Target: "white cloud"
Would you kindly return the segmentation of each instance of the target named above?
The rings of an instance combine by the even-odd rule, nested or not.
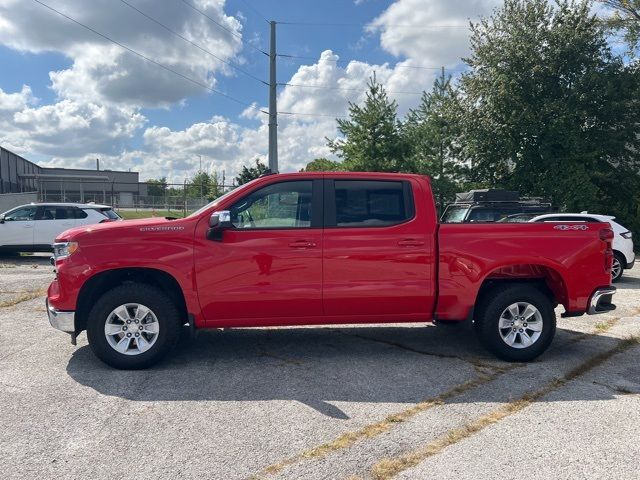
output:
[[[390,53],[398,57],[405,57],[415,60],[414,64],[452,67],[461,63],[460,58],[468,54],[469,21],[490,14],[493,8],[500,4],[500,0],[432,0],[427,2],[423,0],[397,0],[372,22],[369,30],[380,33],[381,46]],[[429,24],[441,28],[428,28]]]
[[[50,73],[51,87],[59,98],[53,105],[39,105],[26,85],[20,92],[6,93],[0,90],[0,142],[21,152],[51,155],[50,165],[92,167],[97,156],[107,168],[140,170],[142,178],[168,177],[178,183],[198,170],[200,154],[205,165],[232,176],[257,157],[266,161],[268,131],[266,106],[255,103],[239,116],[255,126],[242,125],[232,119],[217,116],[176,131],[160,125],[147,125],[141,109],[147,107],[169,108],[187,98],[207,92],[93,34],[33,2],[22,0],[0,0],[0,43],[21,51],[34,52],[53,51],[62,53],[73,61],[69,68]],[[355,60],[343,65],[331,50],[325,50],[314,64],[301,66],[287,83],[307,86],[285,86],[278,94],[278,110],[313,115],[279,116],[279,152],[281,172],[299,170],[315,157],[330,156],[325,139],[337,137],[335,117],[348,114],[348,102],[363,102],[369,78],[375,73],[378,81],[385,85],[390,97],[398,102],[400,116],[419,102],[421,90],[430,90],[436,71],[405,67],[420,65],[456,67],[468,48],[467,28],[428,29],[424,25],[468,25],[468,19],[489,13],[496,0],[432,0],[397,0],[374,21],[370,30],[379,33],[382,48],[400,59],[397,63],[372,64]],[[228,66],[186,43],[116,0],[93,0],[89,9],[82,0],[45,0],[54,7],[179,72],[213,87],[220,75],[235,75]],[[162,9],[154,0],[134,0],[131,4],[224,59],[242,63],[240,40],[177,1],[162,2]],[[224,13],[225,0],[189,0],[239,36],[243,32],[239,20]],[[139,134],[142,139],[134,149],[128,145]]]
[[[136,109],[88,103],[80,103],[73,100],[63,100],[57,103],[34,108],[28,107],[14,113],[12,119],[3,119],[2,124],[4,135],[0,140],[19,147],[20,151],[32,151],[47,155],[67,155],[73,157],[87,152],[114,153],[119,151],[124,147],[124,143],[134,135],[135,131],[144,124],[145,119]]]
[[[0,115],[21,110],[36,102],[36,100],[32,94],[31,88],[24,84],[20,92],[10,93],[5,93],[0,87],[0,111]]]
[[[24,142],[26,148],[54,155],[51,164],[83,167],[92,165],[98,155],[106,168],[119,169],[138,168],[145,179],[166,176],[172,181],[181,182],[199,168],[199,154],[207,167],[226,172],[231,178],[245,165],[258,158],[267,163],[268,116],[261,112],[267,108],[257,104],[242,113],[241,117],[259,121],[256,127],[243,126],[227,118],[215,116],[206,122],[198,122],[179,131],[157,125],[148,126],[142,134],[143,145],[135,150],[123,149],[119,155],[116,148],[122,148],[146,120],[134,109],[114,106],[101,108],[96,104],[88,104],[73,100],[64,100],[54,105],[25,109],[15,114],[18,126],[22,128],[16,138]],[[420,92],[431,87],[433,76],[431,72],[403,68],[405,61],[395,65],[373,65],[353,60],[343,67],[337,63],[338,57],[327,49],[314,64],[301,66],[288,82],[293,85],[315,85],[329,88],[306,88],[287,86],[278,95],[278,111],[314,114],[295,116],[279,115],[279,162],[281,171],[297,171],[316,157],[332,157],[325,140],[337,136],[335,117],[348,114],[348,101],[359,103],[364,100],[369,78],[375,73],[378,81],[386,85],[390,92]],[[389,94],[399,102],[401,114],[419,101],[419,95]]]
[[[0,36],[4,45],[21,51],[34,52],[54,51],[62,53],[74,61],[69,69],[51,73],[52,86],[60,98],[108,102],[147,107],[168,106],[180,100],[206,90],[150,63],[32,1],[18,0],[0,0]],[[84,0],[48,0],[46,3],[84,24],[160,63],[210,87],[215,85],[214,74],[221,72],[232,75],[231,67],[184,41],[121,2],[110,0],[93,0],[89,8]],[[241,49],[241,40],[220,28],[207,19],[178,1],[162,2],[161,9],[155,0],[135,0],[132,5],[223,60],[228,60],[237,56]],[[238,20],[224,13],[224,0],[193,0],[199,9],[237,35],[241,35],[241,25]]]

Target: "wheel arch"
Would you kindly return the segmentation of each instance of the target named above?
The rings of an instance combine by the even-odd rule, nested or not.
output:
[[[128,283],[141,283],[153,286],[163,291],[171,299],[186,322],[188,321],[188,313],[187,304],[180,284],[175,277],[163,270],[147,267],[128,267],[124,268],[114,269],[99,272],[85,281],[78,294],[75,321],[76,334],[85,330],[89,314],[94,304],[103,293],[117,286]]]
[[[517,263],[519,264],[502,265],[493,269],[486,274],[480,284],[476,296],[473,309],[475,311],[482,302],[483,298],[487,296],[494,287],[508,283],[522,283],[533,284],[551,299],[554,305],[561,304],[566,307],[569,301],[568,288],[565,279],[558,269],[548,265],[536,263]]]

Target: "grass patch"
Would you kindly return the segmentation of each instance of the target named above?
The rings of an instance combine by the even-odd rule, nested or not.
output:
[[[576,367],[563,376],[550,382],[540,389],[525,395],[488,414],[481,417],[476,420],[461,427],[450,430],[442,436],[420,448],[394,458],[386,458],[375,464],[371,471],[371,476],[377,480],[387,480],[407,469],[417,465],[426,459],[441,452],[446,448],[463,440],[491,425],[496,423],[509,416],[522,410],[549,393],[598,366],[613,356],[626,350],[632,346],[639,343],[639,337],[633,337],[621,341],[616,347],[592,357]]]
[[[38,290],[29,292],[25,292],[18,296],[14,298],[8,300],[0,301],[0,308],[9,307],[14,306],[25,301],[28,301],[42,296],[46,293],[47,289],[42,289]]]
[[[613,320],[609,320],[596,323],[595,328],[597,332],[602,333],[606,332],[612,328],[617,322],[618,319],[611,319]]]
[[[126,220],[137,219],[149,218],[158,217],[156,218],[170,217],[183,218],[185,213],[181,210],[154,210],[118,210],[117,213]],[[191,212],[187,211],[188,216]]]

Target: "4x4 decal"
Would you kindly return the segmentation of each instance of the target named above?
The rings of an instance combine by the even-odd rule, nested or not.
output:
[[[561,231],[574,230],[588,230],[589,226],[583,224],[577,225],[567,225],[561,224],[563,225],[558,225],[554,226],[554,229],[561,230]]]

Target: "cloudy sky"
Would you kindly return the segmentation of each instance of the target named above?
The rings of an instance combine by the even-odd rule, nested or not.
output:
[[[348,101],[362,101],[367,81],[374,72],[400,106],[401,114],[419,102],[419,92],[430,88],[440,66],[455,74],[463,68],[460,58],[467,53],[468,21],[490,13],[497,0],[91,0],[0,0],[0,145],[44,165],[93,168],[98,157],[105,168],[138,170],[143,179],[165,176],[178,183],[196,173],[201,154],[204,168],[232,175],[255,158],[267,159],[267,116],[260,112],[268,105],[268,58],[262,51],[268,50],[269,28],[265,19],[283,22],[278,27],[278,54],[278,81],[278,105],[278,111],[296,114],[279,116],[280,171],[296,171],[317,156],[329,156],[325,139],[337,136],[335,117],[345,115]],[[92,32],[46,7],[48,6],[91,28]]]

